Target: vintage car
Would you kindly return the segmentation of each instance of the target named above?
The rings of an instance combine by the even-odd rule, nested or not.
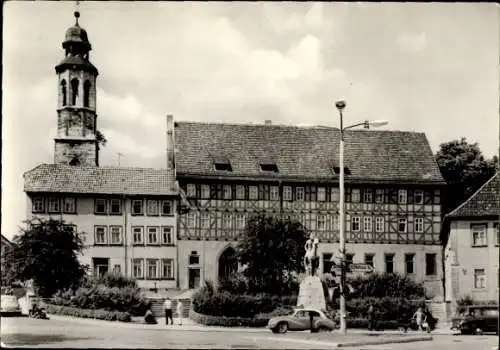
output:
[[[17,297],[14,295],[10,295],[2,294],[0,298],[1,298],[1,302],[0,311],[1,316],[13,315],[20,316],[21,314],[21,310]]]
[[[280,316],[271,318],[268,323],[268,328],[272,330],[273,333],[286,333],[288,330],[293,331],[302,331],[311,329],[310,317],[311,313],[313,317],[313,332],[326,332],[334,330],[336,326],[335,322],[328,318],[323,311],[309,308],[299,308],[294,310],[291,315]]]
[[[461,333],[462,334],[483,334],[483,332],[494,332],[498,334],[499,328],[498,329],[499,313],[498,305],[472,305],[466,307],[465,312],[460,316],[452,319],[452,325],[451,329]]]

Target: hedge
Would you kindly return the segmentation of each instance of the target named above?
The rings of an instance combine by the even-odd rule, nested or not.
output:
[[[109,311],[101,309],[82,309],[73,307],[56,305],[50,304],[44,304],[44,307],[47,313],[50,314],[70,316],[84,318],[100,319],[101,320],[113,321],[130,322],[131,320],[131,315],[127,312]]]
[[[208,326],[236,327],[265,327],[268,323],[270,317],[265,317],[261,316],[253,318],[239,317],[216,316],[206,315],[198,313],[191,309],[190,311],[189,318],[195,322],[201,324]]]

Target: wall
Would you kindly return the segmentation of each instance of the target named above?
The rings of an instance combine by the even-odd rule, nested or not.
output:
[[[496,238],[496,232],[494,226],[495,221],[468,221],[451,221],[449,239],[446,248],[446,256],[445,265],[447,290],[446,295],[446,301],[453,304],[459,299],[467,295],[478,301],[487,300],[499,300],[498,296],[499,290],[499,275],[498,271],[499,265],[499,247]],[[487,223],[487,247],[472,247],[471,223]],[[482,289],[474,289],[474,269],[485,268],[486,278],[486,288]]]
[[[76,225],[77,231],[81,233],[85,244],[83,255],[80,259],[82,263],[92,265],[92,257],[109,258],[109,270],[115,265],[120,265],[121,272],[130,276],[132,272],[132,258],[164,258],[174,259],[174,280],[138,280],[138,285],[142,288],[154,288],[156,283],[156,287],[161,289],[168,288],[176,288],[177,283],[176,272],[177,245],[176,204],[173,198],[173,216],[159,216],[131,215],[130,211],[131,205],[131,198],[127,199],[124,206],[122,203],[122,215],[102,215],[94,214],[94,197],[76,197],[76,214],[32,214],[32,198],[27,195],[27,218],[39,217],[63,220],[68,224]],[[134,246],[132,239],[132,226],[144,226],[144,235],[148,234],[146,230],[147,226],[172,226],[173,245],[148,245]],[[109,226],[122,226],[122,245],[95,245],[95,226],[108,226],[108,236],[109,234]],[[160,199],[172,199],[164,197]]]

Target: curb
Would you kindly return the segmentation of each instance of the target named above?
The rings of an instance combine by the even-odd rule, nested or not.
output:
[[[425,341],[432,341],[434,337],[430,336],[421,336],[419,337],[413,337],[393,339],[379,340],[357,341],[353,342],[337,343],[335,347],[339,348],[350,347],[364,346],[379,345],[393,344],[402,343],[409,343]]]

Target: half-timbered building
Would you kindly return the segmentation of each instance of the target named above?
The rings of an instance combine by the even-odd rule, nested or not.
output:
[[[180,288],[193,288],[206,279],[214,280],[238,268],[233,255],[236,242],[243,233],[247,219],[259,212],[298,220],[320,239],[320,272],[329,271],[332,257],[337,256],[339,247],[339,152],[340,130],[328,127],[301,127],[266,124],[228,124],[185,122],[176,122],[174,132],[176,177],[192,209],[178,217],[179,252],[178,252]],[[395,131],[351,130],[345,133],[345,153],[346,245],[348,262],[370,264],[376,271],[403,273],[423,282],[431,295],[442,296],[442,274],[440,230],[441,211],[441,192],[444,182],[424,133]]]

